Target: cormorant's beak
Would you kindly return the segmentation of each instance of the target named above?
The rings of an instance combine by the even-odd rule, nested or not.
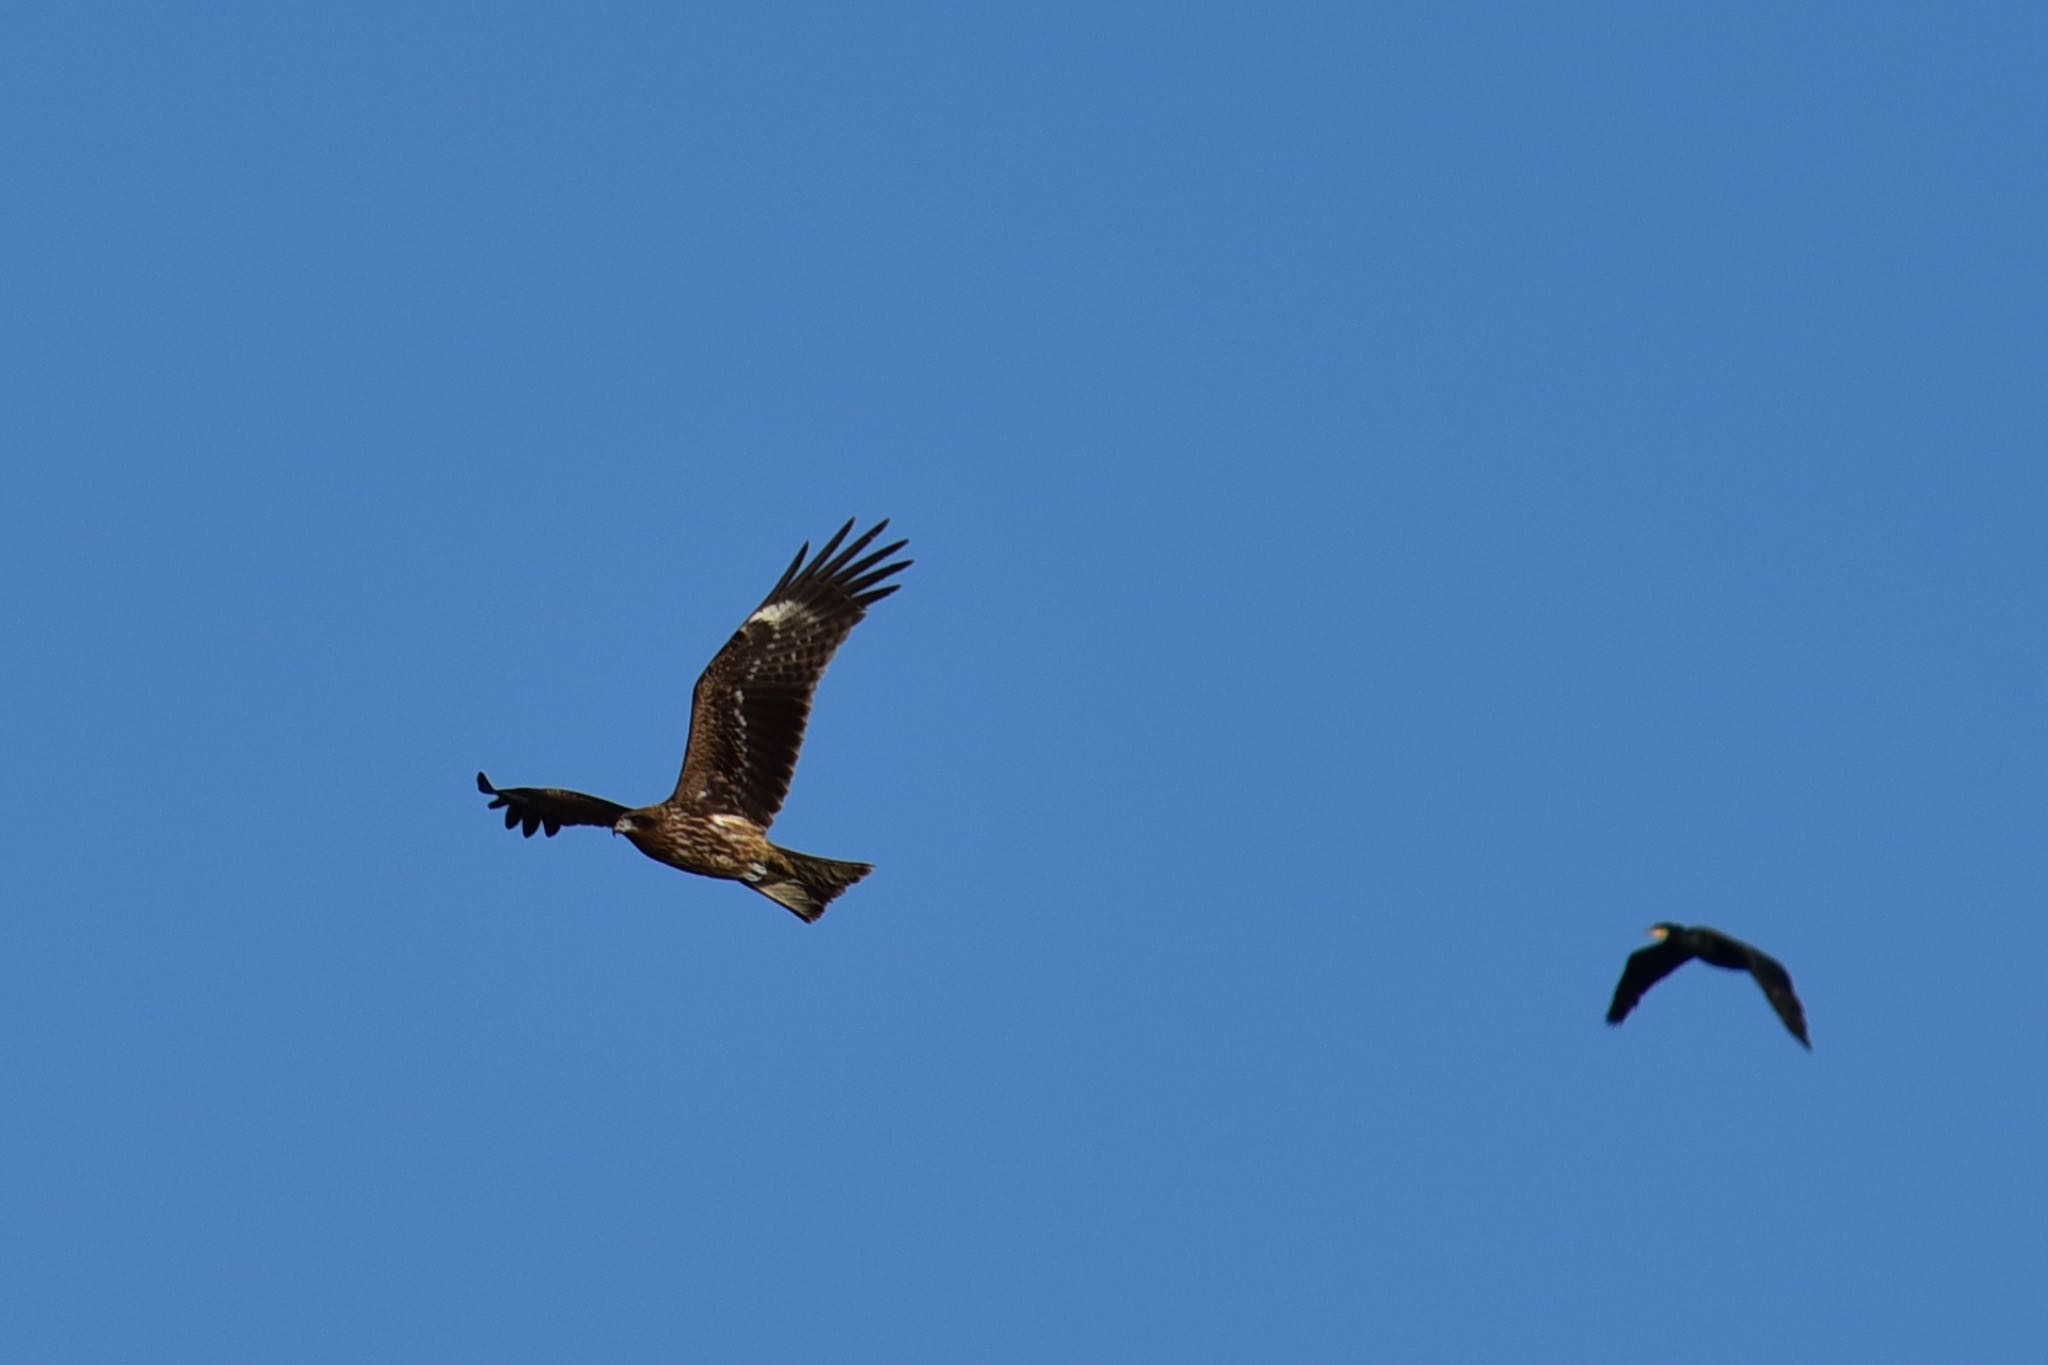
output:
[[[1669,936],[1669,930],[1658,925],[1647,930],[1648,937],[1659,942],[1665,941]]]

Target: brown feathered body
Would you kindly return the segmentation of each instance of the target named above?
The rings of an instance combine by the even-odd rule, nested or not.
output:
[[[688,747],[675,791],[662,803],[633,809],[581,793],[549,788],[495,788],[481,772],[477,784],[505,813],[506,827],[553,835],[564,825],[607,825],[652,859],[700,875],[738,881],[812,922],[834,898],[873,869],[868,864],[821,858],[776,846],[766,836],[791,783],[816,687],[834,653],[870,605],[898,589],[882,582],[910,565],[910,560],[884,563],[908,542],[902,541],[862,554],[887,524],[886,519],[844,546],[851,520],[810,560],[806,543],[768,595],[707,666],[694,688]]]
[[[781,848],[768,840],[765,828],[742,816],[711,810],[706,806],[666,802],[626,813],[614,827],[647,856],[674,867],[705,876],[742,882],[809,921],[817,919],[831,900],[873,870],[870,864],[825,859]]]

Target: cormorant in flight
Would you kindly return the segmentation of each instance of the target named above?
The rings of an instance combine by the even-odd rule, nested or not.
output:
[[[1659,941],[1630,955],[1605,1019],[1611,1026],[1621,1023],[1653,985],[1694,957],[1720,968],[1747,971],[1754,977],[1785,1026],[1802,1045],[1811,1048],[1802,1007],[1786,969],[1778,961],[1753,946],[1710,928],[1665,922],[1656,925],[1648,932]]]

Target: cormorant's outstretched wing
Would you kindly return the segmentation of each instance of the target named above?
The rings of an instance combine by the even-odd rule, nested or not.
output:
[[[525,837],[529,837],[542,828],[548,837],[553,837],[561,827],[576,825],[611,827],[629,809],[601,798],[561,789],[541,788],[496,789],[481,771],[476,780],[480,791],[495,798],[489,804],[490,809],[504,808],[506,828],[520,827]]]
[[[1811,1049],[1802,1005],[1796,995],[1788,972],[1777,960],[1753,947],[1749,947],[1749,969],[1784,1025],[1803,1046]]]
[[[1606,1021],[1612,1025],[1622,1022],[1652,986],[1690,959],[1694,955],[1691,949],[1674,937],[1633,952],[1628,959],[1606,1016]]]
[[[908,543],[902,539],[862,556],[888,523],[885,519],[841,548],[854,523],[850,519],[808,563],[809,543],[804,544],[780,580],[705,669],[695,687],[688,745],[672,804],[708,806],[712,812],[738,814],[766,828],[788,794],[816,688],[833,654],[870,606],[901,585],[877,586],[912,562],[882,563]]]

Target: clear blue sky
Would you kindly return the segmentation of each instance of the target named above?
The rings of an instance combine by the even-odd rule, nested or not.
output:
[[[2048,20],[2039,6],[1012,5],[113,5],[13,14],[0,44],[5,472],[0,512],[0,829],[0,1339],[10,1360],[67,1361],[2035,1361],[2048,1334],[2048,1101],[2043,1100],[2048,634]],[[796,549],[852,516],[892,516],[918,561],[834,664],[778,837],[880,869],[811,928],[744,890],[673,873],[597,830],[525,843],[484,810],[473,773],[651,802],[673,784],[694,676]],[[1805,996],[1816,1050],[1796,1047],[1746,980],[1692,967],[1613,1031],[1600,1020],[1621,962],[1659,918],[1719,925],[1781,956]]]

